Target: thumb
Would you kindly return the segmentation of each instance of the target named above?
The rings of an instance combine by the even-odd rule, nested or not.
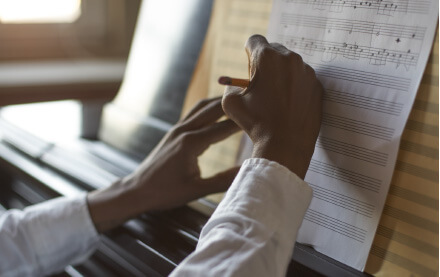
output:
[[[198,155],[202,154],[209,146],[226,138],[239,131],[240,129],[234,121],[230,119],[218,122],[198,130],[191,132],[192,136],[192,151]]]
[[[244,130],[244,126],[249,126],[250,121],[250,117],[245,105],[244,98],[244,92],[247,91],[237,87],[227,86],[225,89],[224,94],[222,100],[222,107],[225,114],[231,119],[239,126]]]
[[[211,177],[203,179],[201,179],[200,185],[202,190],[205,191],[205,194],[209,194],[226,191],[232,183],[240,168],[241,167],[237,166],[224,171],[217,174]]]

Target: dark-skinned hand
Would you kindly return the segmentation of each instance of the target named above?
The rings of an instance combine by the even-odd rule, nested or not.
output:
[[[323,87],[317,79],[314,70],[302,60],[301,56],[276,43],[268,43],[264,36],[254,35],[247,40],[245,47],[249,60],[249,75],[250,83],[247,88],[227,87],[223,99],[223,108],[228,117],[238,124],[250,137],[254,145],[252,156],[272,160],[284,165],[301,178],[304,178],[314,151],[316,140],[320,130]]]
[[[221,104],[221,98],[215,98],[201,101],[165,136],[159,144],[143,162],[136,171],[106,189],[92,192],[88,194],[88,204],[91,217],[98,231],[102,232],[114,227],[139,214],[147,211],[168,209],[176,207],[211,193],[225,191],[232,182],[239,168],[233,168],[206,179],[201,178],[197,160],[198,156],[204,152],[210,145],[226,138],[239,130],[238,126],[231,120],[215,122],[224,115]]]

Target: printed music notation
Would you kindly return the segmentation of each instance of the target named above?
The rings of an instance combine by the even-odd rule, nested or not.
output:
[[[328,177],[343,182],[370,192],[379,193],[382,183],[380,179],[370,176],[365,175],[355,171],[342,168],[320,160],[312,159],[309,166],[309,171],[311,171]]]
[[[349,33],[358,33],[381,36],[395,37],[397,44],[403,39],[409,39],[421,41],[425,38],[426,27],[410,26],[391,24],[378,23],[366,21],[349,20],[333,18],[319,17],[283,13],[279,22],[286,28],[289,26],[301,26],[326,30],[326,32],[330,33],[336,30],[341,31],[345,31]]]
[[[323,77],[336,79],[363,84],[384,88],[407,92],[409,90],[411,83],[411,79],[395,76],[353,69],[349,69],[341,67],[335,66],[324,66],[321,64],[310,62],[308,64],[315,68],[316,75],[319,77]]]
[[[327,88],[323,98],[324,101],[331,102],[352,107],[366,110],[370,112],[374,112],[381,113],[392,116],[400,116],[401,113],[404,106],[404,104],[398,102],[379,99],[362,95],[333,90]]]
[[[431,5],[431,1],[425,0],[410,1],[410,0],[393,1],[381,0],[360,1],[352,0],[283,0],[287,3],[306,4],[312,6],[312,9],[325,10],[341,13],[345,9],[350,9],[357,10],[361,9],[376,10],[378,15],[383,15],[392,16],[396,13],[428,14]]]
[[[370,149],[365,147],[352,144],[344,142],[340,140],[334,139],[320,135],[316,142],[316,147],[341,155],[369,163],[380,166],[385,167],[388,162],[388,154],[386,153]]]
[[[366,237],[367,231],[354,225],[348,223],[310,208],[309,208],[305,215],[304,220],[311,222],[320,226],[327,229],[331,230],[351,239],[359,242],[364,243]]]
[[[284,0],[288,3],[290,2],[300,4],[306,4],[311,5],[313,9],[323,10],[327,10],[331,12],[336,12],[341,13],[345,9],[363,9],[376,10],[378,15],[386,15],[391,16],[395,13],[404,13],[425,14],[429,14],[429,9],[431,5],[431,1],[425,0],[410,1],[410,0],[395,1],[373,0],[367,1],[345,0]]]
[[[418,53],[412,53],[409,48],[406,52],[372,47],[353,44],[325,41],[295,37],[286,36],[282,37],[279,37],[279,41],[281,41],[290,49],[297,50],[301,53],[307,55],[312,55],[316,52],[321,52],[322,56],[321,61],[328,62],[335,60],[337,57],[341,57],[352,60],[368,59],[370,64],[383,66],[388,63],[392,63],[396,64],[396,68],[403,64],[407,70],[412,66],[416,67],[419,55]]]
[[[311,245],[318,251],[359,270],[364,270],[382,212],[387,215],[391,214],[385,203],[394,168],[410,168],[410,164],[400,165],[396,160],[399,148],[406,151],[432,153],[416,144],[409,145],[404,139],[399,147],[399,142],[424,70],[438,22],[438,1],[432,0],[273,0],[272,12],[268,32],[268,41],[281,43],[300,54],[305,62],[312,66],[326,90],[323,96],[324,106],[321,131],[305,179],[314,188],[314,196],[297,237],[298,242]],[[430,174],[417,168],[418,176]]]
[[[324,77],[338,79],[351,82],[355,82],[359,84],[363,84],[375,86],[390,89],[407,92],[411,84],[411,79],[410,79],[377,73],[345,68],[334,66],[323,66],[315,63],[309,62],[309,65],[313,66],[318,77]]]
[[[393,128],[370,123],[341,116],[339,116],[327,113],[323,113],[322,120],[322,125],[340,129],[357,134],[362,135],[368,136],[374,138],[381,139],[386,141],[390,141],[395,131]]]
[[[346,210],[353,212],[366,217],[371,218],[375,207],[371,204],[337,192],[331,190],[324,187],[321,187],[311,183],[308,184],[313,188],[313,197],[339,207]]]

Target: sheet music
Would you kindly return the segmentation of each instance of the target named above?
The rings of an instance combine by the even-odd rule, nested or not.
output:
[[[365,271],[378,276],[438,276],[439,232],[439,186],[438,182],[439,172],[439,116],[439,85],[438,81],[439,71],[438,53],[439,45],[439,35],[437,26],[436,36],[428,61],[413,107],[402,135],[395,169],[383,211],[369,255]]]
[[[361,1],[339,0],[274,0],[269,26],[268,41],[281,43],[302,55],[303,59],[314,68],[318,77],[326,88],[322,128],[306,179],[314,189],[314,198],[307,212],[298,236],[298,242],[312,245],[318,251],[362,271],[365,265],[385,202],[399,148],[399,142],[415,97],[429,55],[438,18],[438,1],[432,0],[381,0]]]

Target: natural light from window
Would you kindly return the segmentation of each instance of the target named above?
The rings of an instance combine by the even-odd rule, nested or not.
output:
[[[17,24],[22,23],[70,23],[75,21],[81,15],[81,0],[0,0],[0,23],[15,23]]]

